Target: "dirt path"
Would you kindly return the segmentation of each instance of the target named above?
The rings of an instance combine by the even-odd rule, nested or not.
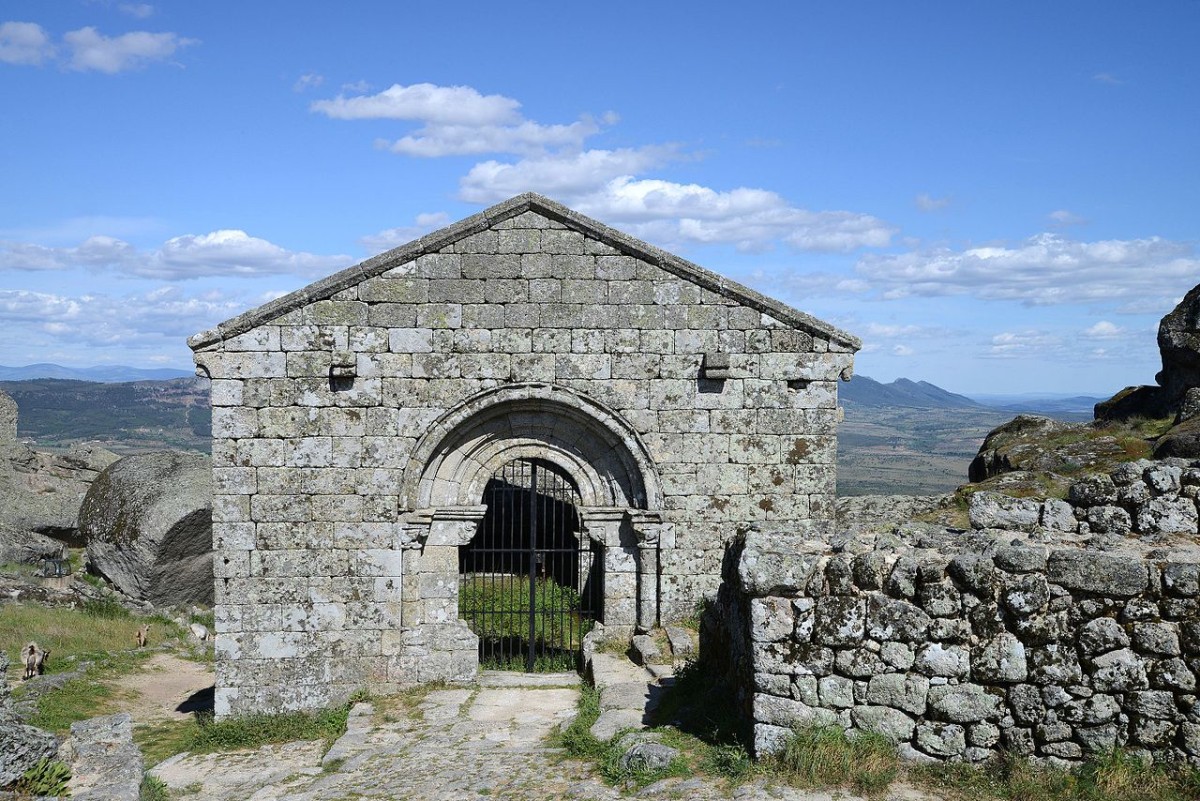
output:
[[[135,672],[120,677],[110,683],[120,700],[113,711],[128,711],[137,725],[149,725],[175,720],[184,720],[205,702],[205,695],[211,701],[210,691],[214,684],[214,673],[211,665],[181,658],[171,653],[161,653],[153,656]]]

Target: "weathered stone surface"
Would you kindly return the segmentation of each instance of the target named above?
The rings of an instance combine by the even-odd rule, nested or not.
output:
[[[893,707],[917,715],[924,714],[929,686],[929,680],[922,676],[913,674],[890,673],[871,677],[868,682],[865,700],[870,704]]]
[[[1079,684],[1082,679],[1082,669],[1078,660],[1074,647],[1050,643],[1027,652],[1027,660],[1030,670],[1030,682],[1039,685],[1054,685],[1067,686]]]
[[[1112,534],[1118,536],[1127,536],[1132,530],[1133,526],[1132,519],[1128,511],[1120,506],[1112,505],[1103,505],[1087,508],[1085,519],[1092,532]]]
[[[1019,470],[1043,470],[1052,469],[1058,464],[1058,460],[1037,444],[1056,433],[1069,429],[1071,425],[1050,418],[1031,415],[1019,415],[1011,421],[992,430],[986,437],[968,470],[969,481],[979,482],[1003,473]]]
[[[965,647],[957,646],[947,646],[937,642],[928,644],[918,649],[914,668],[924,675],[949,678],[958,678],[967,675],[970,669],[969,651]]]
[[[978,597],[990,600],[994,593],[994,571],[993,562],[991,558],[970,554],[956,556],[949,562],[948,569],[949,575],[953,578],[962,586]]]
[[[1023,498],[1015,498],[995,492],[980,491],[972,494],[969,503],[968,514],[971,527],[977,529],[1004,529],[1030,531],[1039,524],[1041,505],[1040,501]]]
[[[54,757],[58,749],[58,741],[52,733],[18,722],[9,712],[0,716],[0,787],[6,786],[17,780],[27,770],[32,767],[41,759]]]
[[[1138,531],[1144,534],[1196,534],[1198,527],[1198,516],[1195,502],[1189,498],[1178,498],[1159,497],[1148,500],[1137,508],[1135,524]]]
[[[1027,668],[1025,646],[1013,634],[1001,633],[988,642],[971,650],[971,669],[973,678],[977,681],[989,683],[1017,683],[1025,681],[1027,677]]]
[[[0,562],[35,563],[41,559],[58,557],[65,542],[75,546],[78,540],[77,523],[79,508],[90,484],[102,470],[120,457],[106,449],[90,446],[77,446],[65,453],[37,451],[18,441],[0,438]]]
[[[790,728],[808,726],[815,726],[833,724],[837,719],[837,715],[830,710],[820,707],[816,707],[794,700],[755,692],[753,703],[754,720],[758,722]]]
[[[915,739],[917,747],[922,751],[931,755],[944,758],[960,756],[966,750],[966,731],[963,726],[955,723],[925,722],[917,725]]]
[[[935,717],[941,720],[957,723],[972,723],[993,718],[997,715],[1001,699],[996,695],[986,692],[982,686],[973,684],[934,686],[930,688],[928,699],[930,709]]]
[[[933,617],[948,617],[955,616],[960,612],[961,594],[951,583],[943,581],[927,581],[919,584],[917,591],[917,601],[926,612]]]
[[[901,600],[893,600],[880,595],[871,595],[867,603],[867,613],[866,636],[874,640],[883,641],[914,642],[924,637],[932,619],[921,608]]]
[[[1103,617],[1085,623],[1079,630],[1078,641],[1081,652],[1087,656],[1104,653],[1115,650],[1125,648],[1130,644],[1130,640],[1124,629],[1115,619]]]
[[[816,604],[813,637],[814,642],[832,646],[851,646],[862,641],[866,625],[866,612],[864,600],[853,596],[831,596],[820,599]]]
[[[71,733],[66,747],[70,756],[72,798],[84,801],[138,801],[143,774],[143,762],[140,750],[133,741],[131,717],[127,712],[87,720],[71,724]]]
[[[1162,656],[1179,656],[1181,652],[1178,628],[1177,624],[1166,622],[1145,622],[1133,624],[1133,647],[1139,652]]]
[[[1012,613],[1021,617],[1026,617],[1044,610],[1049,600],[1049,589],[1045,577],[1039,573],[1031,573],[1011,577],[1006,580],[1000,593],[1001,603]]]
[[[1093,660],[1092,684],[1095,689],[1102,692],[1123,692],[1147,688],[1148,682],[1143,661],[1132,651],[1126,648],[1103,654]]]
[[[1151,688],[1172,690],[1183,693],[1193,693],[1197,688],[1197,680],[1194,672],[1189,668],[1184,660],[1179,658],[1158,660],[1149,670],[1149,680]]]
[[[1072,532],[1076,530],[1077,524],[1072,506],[1064,501],[1057,499],[1048,499],[1042,502],[1039,522],[1043,528],[1051,531]]]
[[[1036,686],[1025,684],[1011,687],[1008,692],[1008,705],[1017,722],[1026,726],[1031,726],[1042,722],[1046,711],[1041,692]]]
[[[1050,554],[1047,565],[1047,579],[1072,590],[1078,590],[1099,595],[1126,597],[1132,596],[1145,589],[1147,582],[1146,569],[1139,561],[1121,557],[1078,550],[1057,550]]]
[[[79,513],[80,529],[87,541],[89,564],[128,596],[161,604],[211,603],[213,598],[211,461],[203,455],[176,452],[158,452],[128,456],[105,469],[90,488]]]
[[[854,704],[853,682],[851,679],[834,675],[822,677],[818,681],[818,695],[821,705],[835,709],[851,708]]]
[[[1143,690],[1128,693],[1126,697],[1126,708],[1142,716],[1158,719],[1171,720],[1177,716],[1177,710],[1174,696],[1171,692],[1155,690]]]
[[[1112,696],[1100,694],[1096,694],[1087,698],[1070,701],[1059,708],[1058,714],[1061,719],[1071,723],[1093,726],[1113,720],[1120,712],[1120,706]]]
[[[620,759],[621,766],[628,771],[652,773],[666,770],[679,755],[679,750],[660,743],[649,742],[635,744],[623,753]]]
[[[1087,507],[1109,505],[1113,504],[1117,499],[1116,486],[1112,479],[1109,475],[1101,473],[1087,476],[1072,484],[1069,490],[1068,499],[1073,505]]]
[[[1045,570],[1047,555],[1043,549],[1034,548],[1023,546],[1005,546],[997,549],[993,559],[996,566],[1009,572],[1018,573],[1026,573]]]
[[[1163,587],[1169,595],[1181,597],[1194,597],[1200,594],[1200,564],[1188,563],[1173,563],[1164,566],[1162,572]]]
[[[869,706],[855,706],[851,711],[851,717],[854,725],[862,730],[876,732],[894,743],[906,742],[911,739],[916,723],[905,713],[891,707]]]

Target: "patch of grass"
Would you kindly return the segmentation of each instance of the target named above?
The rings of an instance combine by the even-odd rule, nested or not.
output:
[[[334,708],[309,712],[239,716],[218,721],[210,713],[198,713],[188,720],[164,722],[156,725],[135,728],[134,738],[142,750],[147,765],[154,765],[178,753],[208,753],[253,748],[268,744],[310,740],[324,740],[327,748],[345,732],[350,704]]]
[[[747,753],[740,746],[707,744],[695,737],[671,728],[657,728],[652,730],[657,741],[680,751],[680,755],[662,770],[652,771],[639,764],[621,764],[625,749],[618,745],[623,733],[606,743],[599,740],[589,731],[600,715],[599,692],[596,688],[586,685],[581,688],[576,717],[570,724],[555,735],[554,744],[564,749],[569,756],[594,763],[602,777],[610,784],[623,786],[628,789],[641,787],[654,781],[673,776],[691,776],[703,773],[736,780],[746,777],[754,768]]]
[[[325,740],[329,745],[345,732],[349,706],[342,706],[331,709],[303,712],[239,716],[218,721],[207,715],[197,714],[184,739],[186,746],[183,750],[196,753],[206,753],[257,747],[268,744],[307,740]]]
[[[798,730],[782,752],[773,759],[775,768],[798,786],[815,788],[832,787],[850,788],[861,794],[872,797],[880,797],[901,773],[901,764],[894,747],[886,738],[874,733],[862,733],[851,740],[839,725]]]
[[[462,576],[459,598],[459,614],[480,638],[480,652],[485,661],[498,653],[522,653],[528,648],[531,608],[534,616],[533,635],[536,651],[547,657],[548,671],[573,670],[576,665],[562,666],[580,650],[583,638],[593,627],[593,621],[582,614],[580,596],[573,588],[563,586],[548,577],[535,579],[532,587],[528,576],[507,574],[470,574]],[[524,659],[495,658],[491,669],[525,669]]]
[[[80,609],[51,608],[30,604],[5,604],[0,619],[0,642],[5,642],[12,667],[10,677],[16,685],[14,695],[20,699],[26,692],[20,678],[24,669],[18,653],[27,642],[34,641],[51,653],[45,667],[48,675],[76,671],[82,663],[88,666],[82,674],[38,698],[36,711],[30,721],[34,725],[59,733],[68,731],[70,724],[108,711],[118,695],[107,683],[112,678],[132,672],[153,652],[148,649],[140,650],[134,646],[134,635],[139,625],[148,621],[154,624],[157,641],[178,641],[178,626],[160,617],[146,618],[135,616],[115,603],[97,605]]]
[[[1027,759],[1005,755],[985,765],[946,764],[910,767],[910,777],[914,782],[957,799],[996,799],[1000,801],[1193,801],[1200,796],[1200,770],[1185,768],[1175,769],[1148,763],[1119,749],[1095,757],[1075,771],[1034,765]]]
[[[146,774],[143,779],[139,789],[139,801],[170,801],[171,798],[168,786],[162,781],[156,777]]]

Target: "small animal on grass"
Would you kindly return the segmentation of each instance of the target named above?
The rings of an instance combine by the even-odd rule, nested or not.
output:
[[[29,642],[22,651],[22,655],[25,665],[24,679],[28,679],[44,673],[46,664],[49,658],[50,651],[41,649],[36,642]]]
[[[139,648],[143,647],[147,644],[149,630],[151,624],[147,623],[140,626],[137,631],[135,637]]]

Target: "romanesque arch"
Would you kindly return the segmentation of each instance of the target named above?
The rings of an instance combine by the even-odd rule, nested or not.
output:
[[[576,482],[584,506],[652,510],[662,509],[662,489],[649,451],[636,431],[620,415],[585,395],[551,384],[516,384],[488,390],[472,397],[440,417],[420,439],[406,468],[401,506],[411,509],[476,505],[488,478],[505,464],[520,458],[542,458],[560,467]]]

